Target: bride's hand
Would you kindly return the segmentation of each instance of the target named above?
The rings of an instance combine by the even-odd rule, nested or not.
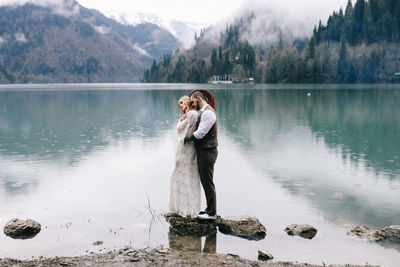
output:
[[[186,119],[187,118],[187,114],[184,114],[180,119],[180,121],[182,121]]]

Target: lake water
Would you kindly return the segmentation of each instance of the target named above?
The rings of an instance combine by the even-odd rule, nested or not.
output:
[[[271,253],[276,261],[295,261],[319,264],[378,264],[384,266],[400,266],[400,244],[392,241],[372,242],[355,239],[346,235],[348,224],[358,224],[379,228],[400,223],[400,85],[321,86],[297,85],[243,85],[223,86],[171,84],[134,84],[66,85],[32,85],[0,86],[0,227],[14,217],[35,219],[42,224],[42,230],[35,238],[28,240],[14,240],[0,233],[0,257],[28,258],[34,256],[76,255],[122,248],[127,245],[137,248],[164,246],[174,249],[204,250],[236,254],[251,259],[256,259],[258,249]],[[215,168],[215,179],[218,201],[218,213],[222,216],[252,215],[258,217],[267,229],[267,237],[261,241],[250,241],[219,233],[206,239],[181,237],[169,232],[169,226],[160,214],[168,211],[169,178],[172,171],[175,151],[174,144],[175,126],[179,116],[177,101],[180,96],[197,87],[214,89],[219,125],[219,155]],[[287,236],[283,229],[291,223],[314,225],[318,230],[316,237],[310,240]],[[105,242],[100,246],[92,245],[97,240]]]

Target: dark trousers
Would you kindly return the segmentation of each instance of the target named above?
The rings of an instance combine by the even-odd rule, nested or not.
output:
[[[200,177],[201,183],[203,187],[205,193],[207,206],[205,211],[208,215],[213,216],[217,214],[216,205],[216,193],[215,186],[213,181],[214,165],[218,155],[218,151],[216,147],[213,148],[197,149],[197,158]]]

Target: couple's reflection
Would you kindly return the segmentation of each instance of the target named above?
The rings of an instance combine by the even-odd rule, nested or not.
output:
[[[202,237],[199,236],[181,235],[177,233],[170,227],[168,235],[169,241],[169,245],[170,249],[174,250],[183,251],[196,252],[200,252],[214,254],[216,253],[216,237],[217,233],[216,232],[209,235],[205,236],[204,246],[202,249]]]

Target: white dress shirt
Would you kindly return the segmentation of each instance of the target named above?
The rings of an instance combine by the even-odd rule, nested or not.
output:
[[[205,108],[209,105],[207,104],[200,109],[201,115],[200,114],[201,117],[199,125],[197,130],[193,133],[195,138],[198,139],[202,139],[210,130],[215,123],[216,121],[216,116],[214,112],[210,110],[205,110]]]

